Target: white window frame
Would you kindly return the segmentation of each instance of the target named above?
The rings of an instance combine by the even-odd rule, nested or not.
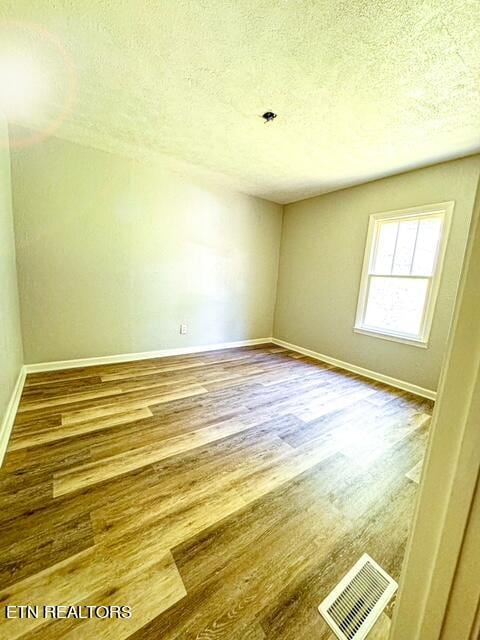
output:
[[[371,214],[370,216],[361,279],[354,332],[425,348],[427,348],[441,279],[455,201],[450,201],[387,212]],[[441,234],[434,265],[432,276],[417,276],[429,278],[429,283],[419,334],[414,335],[366,326],[364,320],[367,306],[368,294],[373,268],[377,243],[381,222],[387,219],[403,221],[409,218],[427,218],[431,216],[441,216],[443,220]],[[416,276],[392,276],[395,277],[406,277],[411,278]]]

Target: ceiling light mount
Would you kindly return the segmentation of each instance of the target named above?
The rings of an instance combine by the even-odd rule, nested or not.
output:
[[[262,119],[263,117],[265,123],[270,122],[272,122],[277,116],[277,114],[271,111],[267,111],[262,115]]]

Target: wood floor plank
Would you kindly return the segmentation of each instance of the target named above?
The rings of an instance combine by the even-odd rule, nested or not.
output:
[[[214,365],[218,363],[223,363],[242,360],[248,356],[241,355],[231,358],[226,358],[221,360],[208,362],[201,359],[195,362],[167,364],[136,372],[136,377],[154,375],[159,373],[177,371],[181,371]],[[102,376],[102,381],[116,381],[131,378],[132,376],[130,370],[122,373],[107,374]]]
[[[153,547],[148,549],[148,557],[144,550],[134,549],[132,544],[117,545],[115,550],[99,545],[89,548],[11,587],[8,592],[0,592],[0,601],[4,606],[25,602],[32,606],[41,606],[46,603],[65,604],[109,604],[114,593],[116,602],[122,602],[118,598],[132,602],[136,616],[136,624],[128,626],[124,624],[103,625],[102,637],[115,638],[114,630],[123,637],[128,637],[136,625],[142,625],[185,596],[185,588],[169,551],[157,556]],[[41,638],[96,638],[99,631],[99,621],[93,620],[64,630],[62,620],[41,630]],[[10,619],[0,618],[0,631],[13,640],[48,623],[46,619]],[[147,597],[144,588],[148,585],[154,589]],[[142,588],[143,577],[146,582]]]
[[[4,589],[11,584],[37,573],[57,562],[62,560],[93,545],[94,539],[89,514],[85,514],[70,520],[63,518],[61,523],[43,522],[40,530],[29,527],[25,529],[22,536],[18,537],[18,529],[16,533],[16,538],[6,547],[2,533],[2,562],[0,568],[0,583]]]
[[[385,492],[385,497],[390,501],[377,503],[371,507],[361,520],[356,520],[348,533],[343,537],[339,537],[335,546],[329,553],[318,559],[316,566],[285,586],[282,593],[273,604],[266,607],[259,618],[268,639],[281,638],[286,640],[309,639],[327,640],[331,631],[319,615],[317,606],[363,553],[368,553],[395,578],[399,578],[405,543],[413,507],[413,483],[408,486],[405,481],[395,485],[393,492]],[[395,514],[403,508],[403,517],[401,521]]]
[[[91,619],[64,619],[37,626],[32,632],[22,636],[31,640],[35,638],[45,640],[96,640],[101,637],[107,640],[123,640],[184,597],[186,593],[171,553],[166,553],[158,562],[131,574],[112,585],[105,581],[105,586],[78,603],[79,605],[98,606],[104,607],[126,602],[134,614],[129,619],[115,618],[108,620],[95,618]]]
[[[183,390],[167,393],[161,393],[144,397],[134,398],[129,397],[127,400],[120,400],[115,403],[84,409],[62,412],[62,424],[66,426],[81,423],[93,419],[112,415],[118,413],[123,413],[126,411],[150,407],[156,405],[194,396],[208,392],[205,388],[199,385],[192,385]]]
[[[62,424],[54,429],[50,426],[36,430],[31,427],[18,436],[13,438],[10,447],[11,451],[48,443],[100,430],[118,426],[124,424],[129,424],[136,421],[151,417],[153,415],[149,408],[145,408],[135,409],[121,413],[116,413],[102,417],[68,425]],[[39,427],[44,427],[43,422]]]
[[[256,423],[256,418],[228,420],[224,422],[163,441],[157,444],[137,448],[126,453],[99,459],[54,475],[54,496],[58,496],[68,493],[141,467],[227,437],[253,427]]]
[[[115,387],[96,391],[87,391],[71,393],[64,395],[58,395],[55,397],[48,398],[27,400],[25,399],[21,404],[18,411],[20,413],[28,411],[32,411],[46,407],[56,407],[60,405],[68,404],[105,397],[118,395],[122,393],[122,389],[119,387]]]
[[[430,424],[433,403],[272,344],[88,367],[28,375],[4,464],[0,471],[0,604],[52,604],[131,605],[131,620],[57,620],[0,618],[0,637],[32,639],[240,640],[329,640],[330,632],[316,606],[365,551],[395,577],[399,576]]]
[[[174,550],[174,556],[190,596],[183,603],[172,608],[168,616],[162,616],[153,621],[138,637],[172,640],[178,638],[212,637],[241,639],[246,630],[257,621],[256,614],[271,599],[284,588],[286,579],[302,574],[316,559],[316,554],[322,549],[327,552],[336,535],[340,536],[347,524],[326,501],[321,501],[311,475],[306,474],[240,511],[221,523],[198,535],[188,543]],[[318,526],[320,513],[323,525]]]

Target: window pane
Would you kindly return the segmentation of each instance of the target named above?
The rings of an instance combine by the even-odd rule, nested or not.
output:
[[[419,220],[406,220],[399,223],[399,228],[393,264],[392,274],[397,275],[409,275],[412,263]]]
[[[424,275],[428,276],[432,275],[439,242],[442,225],[442,219],[438,217],[420,220],[412,271],[412,275]]]
[[[363,326],[408,334],[414,336],[418,336],[420,328],[428,285],[428,279],[418,278],[403,278],[371,276],[364,322]]]
[[[373,273],[380,274],[390,274],[391,272],[393,261],[393,257],[399,224],[397,222],[393,223],[382,223],[378,232],[375,258],[373,268]]]

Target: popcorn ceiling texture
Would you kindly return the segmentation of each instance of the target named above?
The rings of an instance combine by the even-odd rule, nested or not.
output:
[[[158,158],[184,173],[192,164],[201,172],[214,172],[212,179],[257,196],[284,203],[480,150],[480,2],[476,0],[269,0],[194,0],[43,0],[4,0],[0,8],[0,18],[40,24],[61,39],[76,69],[78,89],[74,108],[55,135],[83,144],[138,158]],[[64,89],[60,73],[50,76],[50,104],[19,123],[35,128],[43,127]],[[0,27],[1,52],[20,25],[5,22]],[[28,43],[42,61],[42,41],[33,36]],[[279,113],[272,124],[264,124],[260,116],[266,109]]]

